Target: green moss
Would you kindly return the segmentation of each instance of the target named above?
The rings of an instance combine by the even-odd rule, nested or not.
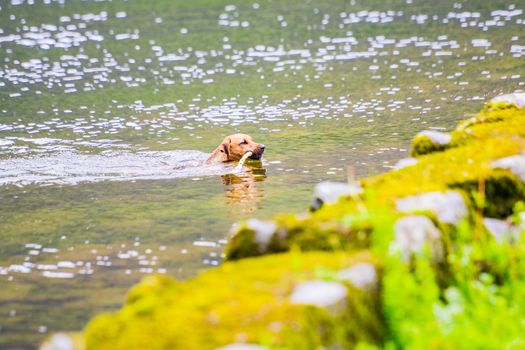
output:
[[[133,289],[126,305],[118,313],[101,315],[90,322],[85,331],[87,349],[128,349],[212,349],[241,340],[246,342],[290,349],[309,348],[342,344],[347,348],[354,346],[361,341],[380,345],[383,338],[383,328],[380,313],[379,289],[374,292],[364,292],[347,284],[348,294],[346,305],[341,310],[331,311],[311,306],[290,304],[289,297],[295,284],[302,281],[320,278],[318,271],[323,270],[337,271],[351,266],[358,262],[378,263],[366,252],[351,255],[342,253],[310,253],[304,254],[295,252],[227,263],[216,269],[208,271],[194,279],[183,283],[178,283],[163,277],[150,277]],[[157,305],[146,313],[142,312],[146,301],[151,305]]]
[[[145,277],[141,283],[133,287],[128,294],[126,301],[126,305],[133,305],[134,312],[141,315],[145,315],[153,313],[156,308],[160,306],[157,302],[162,301],[164,295],[176,292],[176,282],[170,277],[159,275],[160,276]]]
[[[237,260],[246,257],[252,257],[261,255],[265,253],[255,239],[255,232],[251,228],[244,225],[241,225],[234,235],[230,240],[228,245],[226,249],[226,258],[229,260]]]
[[[465,144],[474,139],[503,138],[519,139],[525,137],[525,126],[523,122],[525,115],[525,109],[519,109],[512,105],[502,104],[495,105],[493,104],[487,104],[479,114],[460,123],[456,129],[452,134],[452,145],[457,146]]]
[[[514,119],[517,115],[524,112],[512,104],[500,103],[487,103],[484,107],[478,114],[473,117],[460,122],[457,127],[455,131],[462,131],[472,126],[479,124],[484,124],[497,122]]]
[[[431,153],[445,150],[449,145],[443,145],[435,142],[429,137],[425,135],[417,135],[412,142],[412,148],[411,155],[415,157]]]
[[[397,198],[433,191],[442,191],[458,183],[477,182],[481,179],[488,178],[495,171],[490,164],[495,160],[517,154],[525,147],[525,139],[521,138],[496,138],[475,139],[460,147],[456,147],[443,152],[435,153],[422,157],[416,165],[364,180],[363,185],[379,194],[381,201],[392,203]]]

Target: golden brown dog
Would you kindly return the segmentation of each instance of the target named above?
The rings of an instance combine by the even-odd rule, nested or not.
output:
[[[235,161],[239,160],[248,152],[253,152],[249,159],[260,160],[265,150],[265,145],[254,142],[251,136],[244,134],[236,134],[225,137],[221,144],[215,149],[205,163],[213,163]]]

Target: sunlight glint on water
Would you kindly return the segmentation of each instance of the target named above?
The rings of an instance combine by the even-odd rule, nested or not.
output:
[[[265,218],[278,212],[306,210],[314,184],[322,180],[345,181],[348,164],[362,177],[390,169],[398,160],[407,156],[411,136],[423,129],[450,130],[458,120],[479,110],[485,101],[498,94],[524,90],[525,4],[521,1],[393,1],[387,5],[382,1],[219,1],[207,8],[204,1],[178,2],[163,0],[150,2],[55,0],[35,1],[13,0],[0,3],[0,225],[3,239],[0,248],[0,348],[32,349],[45,335],[58,330],[79,330],[93,313],[117,308],[130,285],[149,273],[166,273],[183,279],[220,263],[227,233],[234,222],[254,216]],[[248,133],[266,146],[262,169],[234,172],[234,166],[215,169],[197,167],[226,135],[238,132]]]

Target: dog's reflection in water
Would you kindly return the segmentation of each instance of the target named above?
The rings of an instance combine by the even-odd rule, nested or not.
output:
[[[225,187],[226,202],[229,206],[230,210],[235,213],[250,213],[258,209],[259,204],[263,196],[264,189],[260,186],[260,182],[264,181],[266,177],[266,170],[262,166],[262,161],[250,161],[244,165],[251,170],[249,170],[234,174],[221,175],[221,179]]]

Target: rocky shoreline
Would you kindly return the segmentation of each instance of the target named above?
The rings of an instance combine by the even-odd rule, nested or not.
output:
[[[310,211],[303,215],[282,214],[268,221],[253,219],[237,226],[227,246],[225,264],[187,281],[179,282],[164,276],[148,277],[130,291],[125,304],[120,311],[95,317],[80,336],[54,335],[41,349],[226,349],[230,350],[269,349],[330,349],[423,348],[486,349],[519,348],[525,346],[525,244],[522,232],[525,227],[525,106],[525,93],[517,93],[495,97],[477,115],[463,121],[450,133],[424,131],[413,139],[412,157],[402,161],[391,172],[352,183],[322,183],[317,186]]]

